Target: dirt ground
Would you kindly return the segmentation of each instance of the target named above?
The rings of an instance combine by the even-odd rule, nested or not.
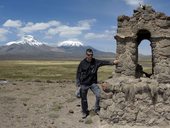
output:
[[[136,126],[130,126],[126,125],[122,126],[113,125],[115,126],[110,126],[100,121],[99,116],[95,115],[92,110],[90,114],[85,120],[81,119],[81,112],[80,99],[75,97],[75,92],[76,88],[74,83],[69,81],[65,82],[53,81],[9,81],[6,83],[0,83],[0,128],[126,128],[131,127],[136,128]],[[90,111],[92,109],[95,101],[95,97],[90,90],[88,96],[89,107]],[[146,127],[138,126],[138,128],[144,128]],[[158,128],[157,126],[152,128]]]

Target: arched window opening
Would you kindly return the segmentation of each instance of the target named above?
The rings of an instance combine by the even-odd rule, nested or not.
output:
[[[148,77],[150,77],[153,73],[153,67],[152,50],[151,44],[152,42],[150,40],[151,36],[150,32],[146,30],[140,30],[137,34],[137,55],[136,76],[138,78],[143,76]]]

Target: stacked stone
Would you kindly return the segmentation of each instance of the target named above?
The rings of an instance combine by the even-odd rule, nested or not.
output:
[[[106,121],[111,124],[118,124],[123,125],[129,123],[127,124],[136,125],[146,125],[151,126],[155,125],[166,126],[170,125],[170,84],[161,84],[157,82],[157,81],[153,79],[145,78],[136,79],[132,77],[126,76],[120,76],[118,77],[114,76],[113,78],[108,80],[103,84],[104,91],[102,94],[101,99],[101,107],[100,116],[101,120]]]
[[[134,10],[134,13],[132,17],[124,16],[126,15],[120,16],[118,18],[118,26],[117,33],[115,37],[115,38],[117,42],[117,58],[119,58],[120,62],[116,68],[116,72],[122,74],[129,76],[135,76],[136,71],[135,73],[136,66],[138,62],[138,46],[143,39],[147,39],[151,42],[152,56],[153,73],[154,77],[159,81],[157,82],[166,83],[170,83],[170,16],[167,16],[163,13],[154,11],[151,6],[143,5],[145,6],[140,7],[136,10]]]

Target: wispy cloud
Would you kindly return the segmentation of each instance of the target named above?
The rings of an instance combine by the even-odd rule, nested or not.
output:
[[[58,35],[62,37],[68,37],[73,36],[71,37],[77,36],[81,34],[82,34],[82,32],[86,30],[90,30],[91,29],[91,25],[96,21],[95,19],[91,19],[89,20],[85,20],[79,21],[77,25],[75,26],[61,25],[54,28],[50,28],[47,33],[47,35],[52,35],[50,36],[57,35]]]
[[[9,33],[9,31],[5,29],[1,28],[0,29],[0,41],[6,41],[7,38],[6,37],[7,33]]]
[[[12,20],[10,19],[6,21],[3,25],[5,27],[10,27],[17,28],[22,26],[22,22],[19,20]]]
[[[123,0],[125,1],[127,5],[134,6],[139,6],[139,2],[140,4],[144,4],[144,0]]]
[[[114,36],[116,32],[116,28],[118,27],[113,26],[115,27],[111,27],[111,30],[106,30],[102,33],[87,33],[84,37],[85,39],[90,40],[102,39],[103,40],[113,40]]]
[[[33,32],[45,30],[51,27],[59,26],[60,24],[60,22],[58,21],[52,20],[54,21],[50,21],[46,23],[44,22],[36,23],[28,22],[24,27],[20,28],[20,31],[24,33],[32,33]]]
[[[44,34],[44,37],[42,38],[48,39],[57,38],[55,37],[67,39],[72,38],[80,38],[84,37],[85,40],[91,40],[100,39],[113,40],[113,37],[116,30],[115,26],[108,30],[104,30],[104,32],[102,33],[92,33],[91,31],[92,27],[96,21],[96,19],[88,19],[79,21],[75,24],[73,25],[69,24],[65,24],[61,22],[56,20],[52,20],[45,22],[34,22],[36,23],[30,22],[26,22],[26,23],[19,20],[14,20],[8,19],[2,26],[4,27],[0,29],[0,34],[1,40],[5,41],[6,39],[6,35],[7,35],[9,31],[13,34],[15,34],[19,37],[20,37],[26,34],[31,34],[33,35],[39,33]]]
[[[86,20],[82,20],[78,22],[78,26],[80,26],[83,31],[83,27],[85,31],[86,30],[87,30],[91,28],[91,26],[95,21],[96,23],[96,19],[90,19]]]
[[[73,27],[65,25],[62,25],[54,28],[50,28],[47,32],[47,35],[52,36],[56,35],[63,36],[73,36],[76,35],[74,36],[79,35],[83,32],[82,31],[80,27]]]
[[[68,25],[64,24],[59,21],[53,20],[46,22],[36,22],[38,23],[29,22],[25,23],[20,21],[21,20],[14,20],[8,19],[3,25],[4,29],[5,28],[7,27],[8,29],[12,28],[16,28],[18,33],[15,35],[21,36],[25,34],[28,34],[36,32],[43,32],[45,33],[47,37],[54,36],[56,35],[62,37],[75,37],[82,34],[84,31],[89,30],[90,30],[93,23],[97,21],[95,19],[91,19],[83,20],[77,22],[77,25]]]

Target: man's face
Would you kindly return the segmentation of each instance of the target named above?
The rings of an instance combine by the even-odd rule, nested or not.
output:
[[[87,52],[86,55],[87,60],[88,60],[90,63],[93,57],[93,53],[91,52]]]

